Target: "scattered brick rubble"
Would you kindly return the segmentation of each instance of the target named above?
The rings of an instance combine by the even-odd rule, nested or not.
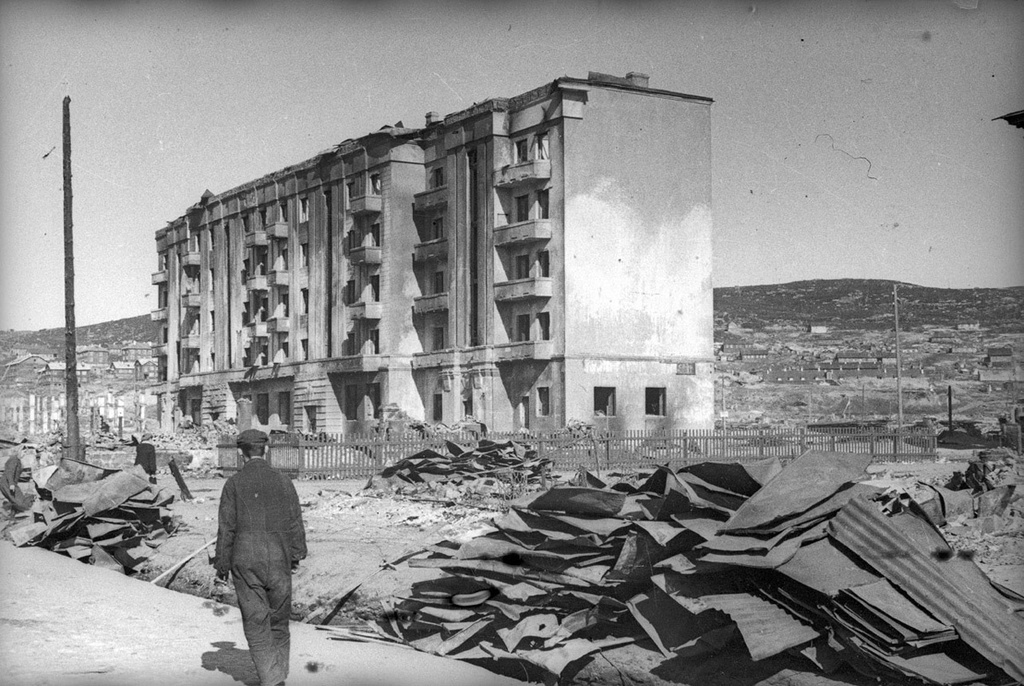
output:
[[[956,555],[922,507],[906,493],[859,483],[871,456],[809,451],[782,470],[775,460],[742,465],[702,463],[675,471],[662,467],[635,482],[607,484],[584,472],[582,482],[523,497],[484,534],[464,542],[447,540],[429,547],[427,556],[409,560],[409,566],[439,570],[444,576],[417,583],[386,611],[380,623],[358,631],[324,626],[334,639],[388,641],[478,664],[497,672],[548,682],[571,679],[591,653],[634,642],[672,658],[714,651],[738,636],[756,661],[786,652],[829,674],[845,663],[862,673],[889,683],[905,678],[943,685],[979,680],[995,684],[1024,678],[1024,647],[1017,641],[1024,633],[1024,597],[990,581],[967,555]]]
[[[178,529],[179,521],[168,509],[175,497],[150,482],[146,473],[138,466],[122,470],[105,469],[91,464],[65,459],[59,465],[52,465],[36,470],[31,477],[37,496],[29,512],[31,520],[15,526],[5,532],[16,546],[38,546],[123,573],[130,573],[151,557],[155,548]]]

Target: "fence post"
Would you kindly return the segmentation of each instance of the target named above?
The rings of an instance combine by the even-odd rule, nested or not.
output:
[[[872,429],[869,435],[870,439],[870,450],[872,457],[873,462],[877,457],[876,436],[876,432]]]
[[[807,451],[807,427],[805,426],[800,428],[800,455]]]
[[[763,458],[765,454],[765,449],[766,439],[764,430],[759,430],[757,443],[758,449],[758,457]]]
[[[898,461],[899,451],[900,435],[898,430],[893,436],[893,460],[894,462]]]

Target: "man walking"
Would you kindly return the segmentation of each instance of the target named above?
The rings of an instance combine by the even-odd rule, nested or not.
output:
[[[265,458],[267,434],[251,429],[241,433],[235,442],[245,460],[242,469],[226,481],[221,495],[215,564],[219,581],[226,581],[230,570],[233,577],[238,604],[243,620],[243,630],[262,686],[283,686],[288,673],[290,645],[289,621],[291,609],[291,575],[307,552],[301,509],[295,487],[289,478],[271,468]]]

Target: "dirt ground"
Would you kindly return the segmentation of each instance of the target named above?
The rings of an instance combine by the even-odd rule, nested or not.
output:
[[[366,489],[367,481],[300,481],[295,482],[303,508],[309,554],[293,581],[293,619],[302,620],[312,609],[334,606],[327,602],[352,583],[363,582],[331,623],[340,624],[373,618],[381,612],[380,598],[402,595],[414,581],[435,576],[437,571],[384,563],[438,541],[471,536],[500,512],[500,500],[470,505],[452,502],[441,497],[396,495],[379,487]],[[639,644],[622,647],[594,657],[574,678],[573,684],[631,683],[658,686],[665,684],[859,684],[868,682],[854,672],[842,672],[825,677],[814,672],[811,666],[785,656],[752,663],[743,646],[736,642],[718,655],[664,660],[652,645]],[[195,500],[188,502],[178,500],[172,505],[174,514],[181,517],[183,527],[159,548],[141,579],[152,578],[216,535],[218,499],[225,480],[220,476],[185,477]],[[954,538],[954,543],[972,550],[980,567],[997,575],[1021,575],[1024,566],[1024,531],[984,533],[980,529]],[[964,471],[973,451],[942,450],[938,462],[875,464],[868,469],[873,484],[911,488],[920,481],[943,485],[955,471]],[[210,598],[215,574],[209,562],[212,546],[173,575],[170,589]],[[175,488],[169,476],[160,476],[162,485]],[[233,605],[232,596],[223,600]]]

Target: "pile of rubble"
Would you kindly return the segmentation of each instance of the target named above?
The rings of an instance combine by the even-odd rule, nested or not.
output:
[[[484,439],[474,448],[464,448],[450,441],[445,442],[447,455],[428,449],[401,460],[381,471],[379,476],[394,484],[407,484],[415,488],[430,488],[432,484],[443,483],[449,497],[469,492],[477,493],[504,492],[513,486],[520,490],[547,485],[552,463],[550,459],[538,457],[537,452],[513,441],[498,443]]]
[[[131,573],[151,556],[155,548],[177,529],[179,522],[167,509],[175,497],[150,483],[147,475],[139,465],[123,470],[112,470],[65,458],[59,465],[52,465],[35,471],[31,476],[37,496],[28,513],[32,519],[8,530],[7,534],[16,546],[38,546],[124,573]]]
[[[967,556],[957,556],[923,510],[908,494],[860,483],[871,456],[809,451],[782,470],[776,460],[743,465],[704,463],[674,471],[661,467],[638,483],[606,484],[586,473],[586,482],[522,498],[484,534],[468,541],[445,541],[429,547],[427,556],[409,560],[409,566],[441,570],[446,576],[416,583],[368,634],[335,630],[337,638],[399,642],[429,652],[479,664],[494,671],[549,682],[571,678],[591,653],[634,642],[673,657],[717,650],[738,636],[755,661],[788,652],[829,673],[846,663],[865,675],[890,682],[902,675],[937,684],[1024,678],[1024,649],[1018,641],[1024,633],[1024,598],[991,582]]]

